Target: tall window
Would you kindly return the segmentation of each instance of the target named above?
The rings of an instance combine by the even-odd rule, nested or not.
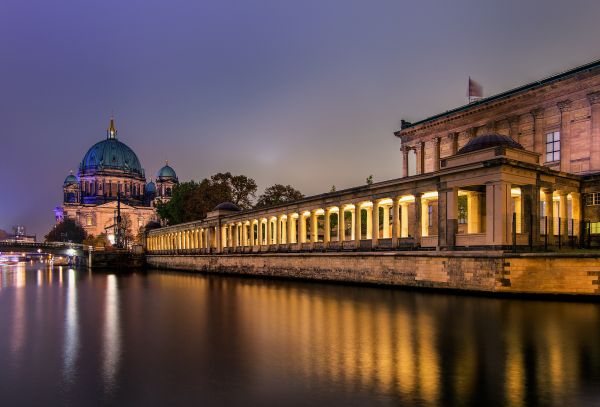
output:
[[[546,162],[553,162],[560,161],[560,134],[559,130],[554,132],[548,133],[546,135]]]

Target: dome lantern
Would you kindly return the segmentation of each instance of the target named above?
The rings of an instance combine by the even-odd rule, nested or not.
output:
[[[109,127],[107,130],[107,139],[116,139],[117,133],[117,131],[115,125],[114,118],[112,115],[110,119]]]

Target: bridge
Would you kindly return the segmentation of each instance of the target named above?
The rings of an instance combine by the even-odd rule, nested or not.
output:
[[[67,242],[11,242],[5,241],[0,243],[0,253],[8,253],[12,252],[19,253],[43,253],[64,256],[75,256],[82,257],[88,248],[82,244]]]

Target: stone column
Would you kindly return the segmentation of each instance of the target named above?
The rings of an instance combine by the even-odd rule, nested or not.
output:
[[[547,188],[544,189],[545,199],[544,197],[545,205],[545,215],[547,219],[547,223],[546,232],[547,237],[548,245],[554,245],[555,241],[554,232],[554,216],[553,193],[553,189]]]
[[[600,92],[594,92],[587,95],[590,106],[591,125],[590,148],[590,171],[600,171]]]
[[[390,206],[387,204],[383,206],[383,227],[382,225],[383,231],[383,238],[389,238],[391,237],[390,232]]]
[[[408,153],[409,149],[405,146],[402,146],[401,149],[403,160],[402,166],[403,170],[402,177],[408,177]]]
[[[560,154],[560,171],[570,172],[570,125],[572,101],[567,99],[556,103],[561,113]]]
[[[263,245],[263,229],[262,225],[263,225],[262,219],[259,218],[258,221],[257,226],[258,242],[258,246]]]
[[[276,222],[276,233],[275,240],[276,238],[275,244],[282,244],[282,235],[281,231],[282,227],[282,219],[278,217],[277,218],[275,222]]]
[[[415,201],[415,221],[414,219],[415,228],[414,239],[416,247],[421,245],[422,219],[421,220],[422,214],[422,208],[423,204],[422,199],[422,193],[414,193]]]
[[[342,204],[337,207],[339,208],[338,215],[338,241],[341,242],[345,241],[345,227],[344,214],[344,210]]]
[[[371,209],[371,224],[369,229],[371,230],[372,248],[376,248],[378,244],[379,234],[379,200],[372,200],[373,205]]]
[[[355,240],[356,238],[356,220],[355,222],[356,214],[356,207],[353,212],[352,210],[351,213],[351,240]]]
[[[458,225],[458,188],[447,188],[438,187],[438,245],[442,247],[453,248],[456,244],[456,236]],[[427,216],[425,210],[423,216]]]
[[[270,217],[267,217],[266,230],[266,239],[267,237],[266,245],[271,245],[272,243],[272,223]]]
[[[568,242],[568,202],[567,197],[568,193],[560,190],[559,197],[559,207],[560,227],[561,241],[562,245],[566,245]]]
[[[540,214],[539,199],[539,188],[535,185],[526,185],[521,187],[521,194],[522,214],[521,229],[522,233],[530,235],[531,243],[535,245],[539,244],[540,238],[539,231],[540,222],[539,218]]]
[[[421,141],[416,144],[416,173],[418,174],[422,174],[424,173],[425,151],[425,143]]]
[[[509,127],[509,134],[512,139],[520,143],[519,126],[520,120],[520,116],[516,115],[512,116],[507,119]]]
[[[218,225],[215,229],[215,248],[218,253],[221,253],[223,248],[223,243],[221,238],[221,234],[216,232],[218,230],[219,226]]]
[[[449,134],[449,137],[451,141],[451,155],[455,155],[457,153],[458,149],[458,134],[457,132],[453,132]]]
[[[372,239],[373,235],[373,215],[374,211],[372,206],[370,207],[366,207],[365,209],[367,214],[366,219],[367,224],[366,225],[366,234],[365,239]]]
[[[297,230],[298,218],[293,218],[291,213],[290,216],[290,222],[289,226],[290,230],[290,238],[289,240],[290,244],[293,243],[298,243],[297,234]]]
[[[330,241],[330,233],[331,235],[330,226],[331,226],[330,222],[331,208],[327,208],[325,209],[324,218],[324,238],[323,238],[325,243],[329,243]]]
[[[532,116],[533,120],[533,151],[541,154],[541,160],[540,164],[542,164],[546,161],[545,156],[545,143],[543,131],[544,108],[536,108],[530,112]]]
[[[510,184],[505,181],[497,181],[486,184],[486,244],[493,246],[507,246],[512,244],[512,220],[511,201]]]
[[[433,171],[438,171],[440,168],[440,150],[441,138],[439,137],[434,137],[433,142],[433,162],[434,160],[433,167]]]
[[[360,248],[361,232],[361,209],[360,205],[361,205],[358,201],[356,204],[355,202],[354,221],[354,236],[356,247],[356,248]]]
[[[299,238],[299,243],[306,243],[306,220],[303,214],[304,213],[300,213],[298,220],[299,224],[299,234],[300,240]]]
[[[314,243],[318,241],[318,220],[317,211],[316,209],[312,211],[311,212],[310,218],[311,224],[310,236],[311,234],[310,242]]]
[[[391,231],[392,246],[395,248],[398,244],[398,240],[400,229],[399,203],[399,197],[393,197],[392,214],[392,233]]]

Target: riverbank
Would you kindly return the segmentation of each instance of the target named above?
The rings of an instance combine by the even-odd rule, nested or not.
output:
[[[278,253],[211,255],[146,255],[146,261],[149,266],[157,268],[211,273],[314,280],[407,287],[460,290],[493,293],[600,296],[600,255],[593,253],[533,253],[517,254],[498,251],[454,252],[383,252],[361,253]]]

